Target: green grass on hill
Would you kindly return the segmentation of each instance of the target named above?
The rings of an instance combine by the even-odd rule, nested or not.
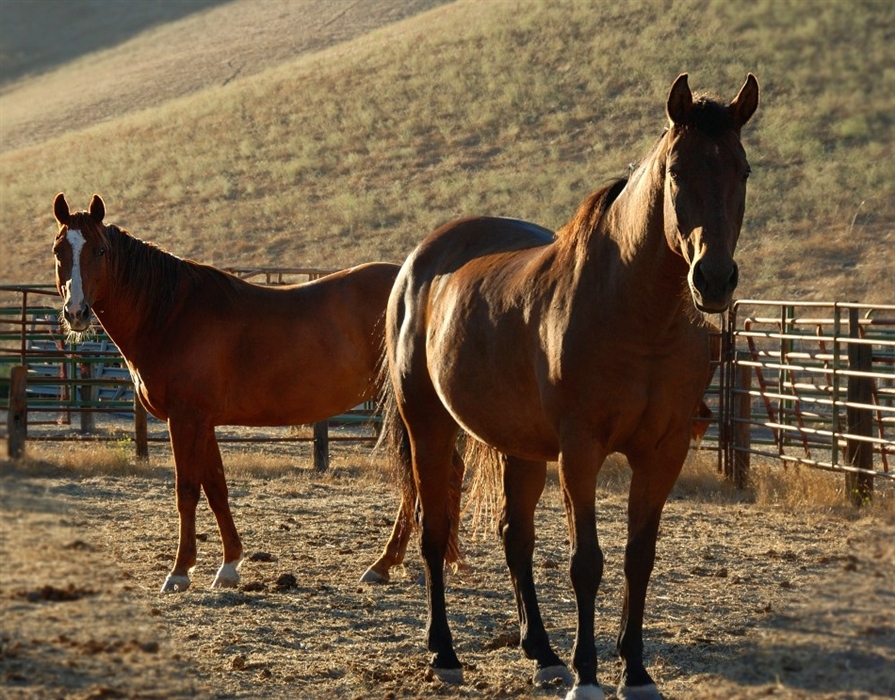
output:
[[[65,190],[73,207],[83,208],[96,191],[106,199],[108,219],[176,253],[218,265],[341,267],[373,259],[401,260],[428,231],[452,217],[475,213],[516,216],[553,228],[561,227],[586,195],[642,156],[663,129],[665,96],[676,74],[689,71],[691,86],[730,100],[751,70],[760,80],[763,104],[743,135],[753,170],[739,255],[742,297],[895,302],[895,114],[894,5],[886,0],[729,3],[721,0],[613,2],[498,1],[453,3],[252,76],[0,155],[0,209],[4,223],[0,281],[49,281],[51,273],[52,197]]]

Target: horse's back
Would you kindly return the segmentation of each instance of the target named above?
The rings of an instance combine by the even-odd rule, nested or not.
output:
[[[471,217],[451,221],[436,229],[423,240],[409,258],[417,268],[425,264],[430,265],[440,273],[450,272],[458,266],[475,259],[494,254],[509,253],[548,245],[554,241],[554,232],[533,223],[517,219],[498,217]]]

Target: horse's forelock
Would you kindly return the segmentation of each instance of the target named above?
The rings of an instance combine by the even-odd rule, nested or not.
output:
[[[88,240],[93,237],[98,237],[101,245],[108,246],[109,242],[107,227],[97,221],[85,211],[81,211],[71,214],[66,228],[80,231]]]
[[[689,112],[686,123],[674,125],[681,128],[693,128],[713,137],[718,137],[729,131],[733,131],[737,129],[734,119],[734,114],[730,107],[707,95],[700,95],[694,99],[692,107]]]

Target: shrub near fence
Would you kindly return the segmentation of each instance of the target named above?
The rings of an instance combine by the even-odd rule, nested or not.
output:
[[[862,502],[871,496],[874,478],[895,478],[890,462],[895,459],[895,306],[840,303],[737,301],[732,309],[723,342],[722,435],[723,468],[728,475],[742,483],[752,454],[845,473],[847,492],[854,502]]]

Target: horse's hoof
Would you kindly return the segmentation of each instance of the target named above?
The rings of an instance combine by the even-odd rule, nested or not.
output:
[[[655,684],[649,684],[642,686],[632,686],[620,685],[616,692],[618,700],[662,700],[657,688]]]
[[[605,695],[599,685],[575,685],[566,696],[564,700],[605,700]]]
[[[387,573],[384,576],[378,572],[371,566],[360,578],[360,583],[388,583],[390,579]]]
[[[462,668],[438,668],[430,665],[427,674],[427,680],[435,679],[444,684],[451,685],[463,685],[463,672]]]
[[[239,579],[233,579],[216,576],[210,587],[213,589],[230,589],[237,588],[239,584]]]
[[[212,589],[225,588],[237,588],[240,580],[237,568],[242,561],[224,563],[219,569],[211,585]]]
[[[540,687],[558,685],[572,685],[573,681],[573,677],[566,666],[561,664],[536,669],[533,678],[533,684]]]
[[[178,575],[168,574],[160,592],[164,593],[181,592],[185,591],[190,587],[191,582],[188,576],[182,575]]]

